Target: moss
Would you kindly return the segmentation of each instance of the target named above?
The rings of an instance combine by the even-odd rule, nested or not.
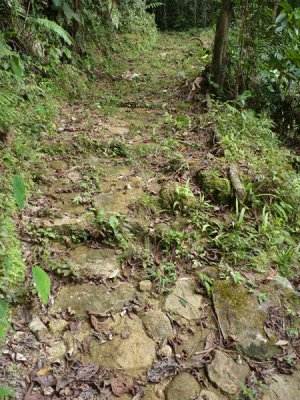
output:
[[[212,169],[198,171],[195,176],[196,182],[204,193],[213,197],[215,201],[218,201],[224,204],[228,204],[231,194],[231,190],[230,181],[222,176],[220,172],[216,169],[212,168]]]

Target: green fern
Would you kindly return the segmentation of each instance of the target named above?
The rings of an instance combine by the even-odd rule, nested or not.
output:
[[[44,28],[50,32],[55,34],[65,41],[68,45],[72,45],[72,39],[68,32],[63,28],[55,22],[46,18],[35,18],[37,19],[33,19],[33,22],[38,25]]]
[[[161,2],[153,2],[155,3],[151,3],[145,6],[146,11],[147,10],[150,9],[154,9],[159,7],[163,5],[163,3]]]
[[[0,400],[9,400],[11,398],[16,398],[16,393],[14,391],[7,387],[6,386],[2,386],[1,388],[0,386]]]

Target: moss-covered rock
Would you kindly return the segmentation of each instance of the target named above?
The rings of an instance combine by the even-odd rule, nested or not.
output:
[[[215,308],[223,335],[227,338],[233,334],[237,339],[237,347],[245,354],[253,359],[264,360],[269,360],[280,351],[274,344],[276,341],[276,337],[272,340],[267,337],[264,331],[264,326],[268,318],[267,305],[261,306],[258,301],[256,296],[248,292],[248,290],[241,285],[235,285],[228,281],[216,281],[213,285],[212,291]]]
[[[204,170],[200,170],[196,172],[195,176],[195,180],[198,185],[202,191],[208,195],[212,196],[215,200],[225,204],[229,201],[231,193],[231,188],[229,179],[222,176],[220,172],[215,169],[208,169]]]

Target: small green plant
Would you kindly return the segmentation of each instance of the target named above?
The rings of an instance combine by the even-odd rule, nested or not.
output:
[[[208,297],[211,297],[212,287],[214,280],[214,279],[203,273],[199,272],[198,275],[202,284],[206,290]]]
[[[295,362],[293,358],[289,355],[287,355],[283,357],[284,360],[288,365],[293,366],[294,366]]]
[[[81,195],[77,195],[77,197],[76,195],[72,201],[74,204],[78,205],[82,205],[84,201],[83,197]]]
[[[226,280],[228,280],[232,279],[235,285],[236,284],[241,284],[245,282],[245,278],[243,277],[239,271],[230,271],[228,275],[226,276]]]
[[[262,304],[266,302],[267,298],[267,294],[262,292],[260,292],[257,297],[259,304]]]
[[[256,395],[256,392],[254,388],[246,386],[245,384],[240,382],[240,385],[242,389],[242,392],[240,396],[239,395],[239,399],[244,400],[257,400],[255,399]]]
[[[129,247],[129,242],[133,239],[134,235],[133,234],[130,226],[125,216],[119,214],[115,214],[107,215],[103,209],[97,210],[95,221],[99,231],[100,237],[102,237],[105,242],[116,244],[125,249]]]
[[[292,336],[297,336],[299,335],[299,331],[298,328],[294,327],[288,327],[287,330],[288,334]]]
[[[150,278],[151,278],[158,282],[158,284],[164,289],[168,288],[167,287],[167,286],[172,285],[176,280],[177,275],[176,272],[176,268],[174,264],[170,263],[163,263],[158,266],[151,265],[151,266],[147,268],[148,273]]]
[[[16,398],[16,394],[13,390],[6,386],[1,386],[0,389],[0,400],[9,400],[11,398]]]

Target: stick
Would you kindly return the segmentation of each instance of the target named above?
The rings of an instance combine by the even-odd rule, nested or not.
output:
[[[235,165],[237,164],[231,164],[229,168],[229,175],[231,182],[233,188],[236,195],[238,199],[243,200],[244,200],[246,196],[246,192],[240,180],[237,166]]]

